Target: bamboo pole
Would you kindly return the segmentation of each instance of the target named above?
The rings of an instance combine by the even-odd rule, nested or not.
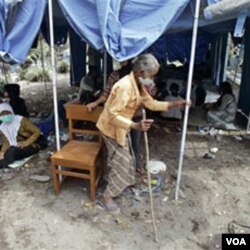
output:
[[[150,197],[151,215],[153,227],[154,231],[155,241],[158,242],[157,227],[156,228],[155,215],[154,210],[153,197],[152,193],[151,178],[149,167],[149,146],[147,133],[145,130],[144,133],[145,146],[146,154],[146,167],[147,171],[148,185]],[[145,109],[142,110],[143,117],[144,121],[146,118],[146,114]]]

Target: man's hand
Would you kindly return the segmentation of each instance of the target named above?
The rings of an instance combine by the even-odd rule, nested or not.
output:
[[[184,100],[183,106],[187,106],[186,105],[190,107],[192,106],[192,101],[190,100],[188,101]]]
[[[155,121],[152,119],[144,119],[146,120],[141,120],[141,121],[137,123],[133,123],[132,126],[133,129],[143,131],[147,131],[151,126],[151,124]]]
[[[91,102],[93,103],[90,103],[86,105],[89,112],[92,112],[98,105],[99,104],[95,102]]]
[[[22,141],[24,142],[18,142],[18,145],[17,146],[21,148],[23,148],[29,146],[27,143],[28,142]]]
[[[191,100],[187,101],[184,99],[183,99],[179,101],[175,101],[174,100],[173,105],[171,108],[179,107],[180,108],[184,108],[187,104],[187,106],[191,107],[192,103]]]

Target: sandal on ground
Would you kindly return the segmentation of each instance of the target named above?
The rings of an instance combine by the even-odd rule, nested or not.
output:
[[[105,203],[102,199],[103,198],[101,198],[98,203],[99,203],[100,206],[108,211],[112,213],[119,213],[120,211],[120,209],[115,202],[111,200]]]

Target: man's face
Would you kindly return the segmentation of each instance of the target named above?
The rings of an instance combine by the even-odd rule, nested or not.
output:
[[[141,71],[141,73],[140,77],[144,79],[148,78],[149,79],[153,80],[155,75],[158,73],[159,69],[158,67],[156,68],[154,68],[149,71]]]
[[[158,72],[159,68],[155,68],[150,71],[141,71],[139,75],[138,73],[138,81],[143,85],[147,85],[154,84],[154,77]]]

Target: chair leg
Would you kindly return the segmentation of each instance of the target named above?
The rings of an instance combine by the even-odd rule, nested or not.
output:
[[[96,187],[95,183],[96,175],[95,171],[96,171],[95,167],[92,167],[90,171],[90,199],[91,201],[95,201],[96,195]]]
[[[51,170],[53,178],[54,189],[56,194],[60,193],[59,192],[59,184],[60,186],[59,181],[59,177],[56,172],[56,167],[57,167],[56,165],[52,163],[51,166]]]

